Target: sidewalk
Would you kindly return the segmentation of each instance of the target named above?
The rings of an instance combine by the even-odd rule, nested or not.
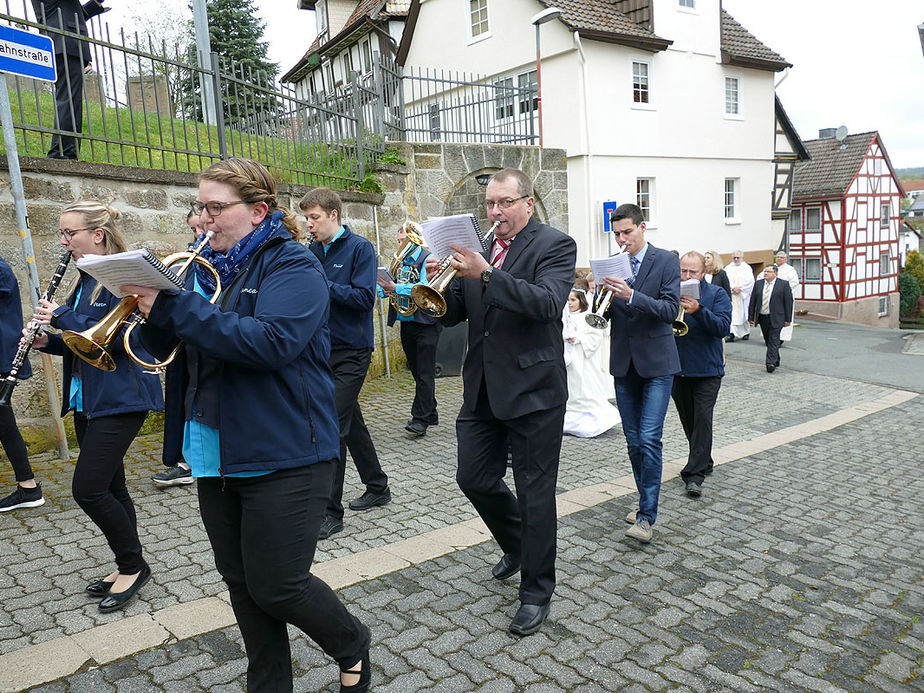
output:
[[[334,585],[348,605],[373,631],[374,691],[409,691],[820,690],[923,690],[924,600],[924,483],[918,450],[924,399],[894,387],[789,369],[790,348],[783,350],[784,369],[771,376],[749,355],[761,339],[733,350],[716,413],[716,469],[699,500],[688,500],[677,477],[687,447],[672,405],[665,428],[665,481],[654,543],[644,547],[624,537],[623,515],[636,503],[620,428],[593,440],[565,439],[559,481],[559,582],[549,621],[538,634],[520,640],[505,631],[516,605],[516,580],[500,584],[489,577],[499,552],[454,483],[455,447],[453,419],[461,398],[460,378],[437,380],[442,424],[411,443],[403,430],[414,387],[408,375],[374,381],[363,390],[364,412],[393,489],[392,505],[345,516],[346,531],[320,543],[314,570]],[[39,459],[35,465],[49,500],[43,508],[0,515],[0,690],[49,691],[242,691],[245,665],[242,646],[197,513],[194,488],[153,489],[147,477],[159,468],[159,440],[149,437],[132,446],[129,481],[153,578],[123,614],[102,615],[81,590],[112,561],[104,541],[69,496],[70,463]],[[292,631],[297,691],[336,691],[337,669],[302,635]],[[360,494],[355,471],[349,471],[345,499]],[[13,477],[5,469],[0,481],[10,486]]]

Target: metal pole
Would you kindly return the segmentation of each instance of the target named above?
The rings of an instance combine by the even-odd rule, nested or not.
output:
[[[35,308],[41,295],[31,233],[29,227],[21,171],[9,97],[7,77],[6,73],[0,73],[4,77],[0,86],[0,113],[15,212],[30,289],[31,305]],[[55,383],[55,373],[50,355],[43,353],[43,369],[58,449],[60,459],[69,459],[70,455],[67,443],[63,422],[60,416],[60,404]]]
[[[540,41],[540,23],[536,23],[536,54],[537,76],[537,95],[538,109],[539,131],[539,147],[542,148],[543,144],[542,102],[541,89],[541,64]]]
[[[386,376],[391,378],[390,361],[388,348],[386,306],[388,302],[387,299],[379,299],[379,309],[381,325],[383,350]],[[378,258],[382,257],[381,250],[377,206],[373,205],[373,212],[374,224],[376,243],[376,251]]]
[[[214,72],[217,68],[217,62],[213,61],[208,28],[208,19],[206,5],[206,0],[192,0],[192,5],[199,67],[206,72]],[[204,106],[206,114],[207,123],[215,125],[217,112],[215,96],[215,89],[212,79],[207,75],[201,75],[201,80]]]

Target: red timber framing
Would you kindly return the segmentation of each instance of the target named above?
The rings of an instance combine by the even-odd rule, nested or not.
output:
[[[793,198],[793,212],[788,222],[791,261],[796,267],[802,280],[795,299],[843,302],[867,298],[887,296],[897,291],[899,267],[900,203],[904,193],[876,133],[850,183],[841,195]]]

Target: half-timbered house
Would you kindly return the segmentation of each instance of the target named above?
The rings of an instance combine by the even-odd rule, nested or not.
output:
[[[803,142],[812,160],[796,166],[794,176],[792,210],[788,225],[790,260],[803,280],[795,293],[796,309],[851,322],[888,327],[898,327],[898,295],[900,203],[904,193],[878,132],[834,136],[834,129],[822,131],[820,139]]]

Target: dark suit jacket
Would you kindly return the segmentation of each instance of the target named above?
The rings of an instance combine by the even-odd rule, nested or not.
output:
[[[611,342],[610,373],[616,377],[623,377],[628,372],[630,361],[643,379],[679,373],[680,363],[671,324],[679,312],[680,271],[678,257],[670,252],[649,245],[632,287],[634,291],[631,305],[618,298],[613,299],[607,312],[611,322],[610,337]]]
[[[772,329],[782,329],[784,323],[790,321],[793,313],[793,299],[791,289],[787,281],[776,279],[770,299],[769,312]],[[749,319],[756,324],[759,316],[759,312],[763,297],[763,293],[765,282],[763,278],[756,282],[751,296],[749,312]]]
[[[729,299],[731,299],[732,294],[729,279],[724,269],[716,273],[713,277],[711,283],[713,285],[718,286],[724,289]]]
[[[508,420],[566,403],[568,395],[562,333],[562,313],[575,278],[576,244],[569,236],[532,218],[510,246],[501,269],[495,269],[486,289],[479,280],[457,278],[446,293],[447,312],[443,319],[444,324],[452,325],[468,319],[468,351],[463,368],[464,400],[468,408],[475,409],[482,377],[486,385],[488,399],[493,413],[499,420]]]
[[[105,12],[107,8],[95,0],[91,0],[82,5],[76,0],[32,0],[32,4],[38,23],[44,22],[48,26],[87,36],[86,20]],[[76,39],[49,32],[56,54],[66,54],[74,56],[82,56],[85,64],[90,62],[90,52],[89,45]]]

